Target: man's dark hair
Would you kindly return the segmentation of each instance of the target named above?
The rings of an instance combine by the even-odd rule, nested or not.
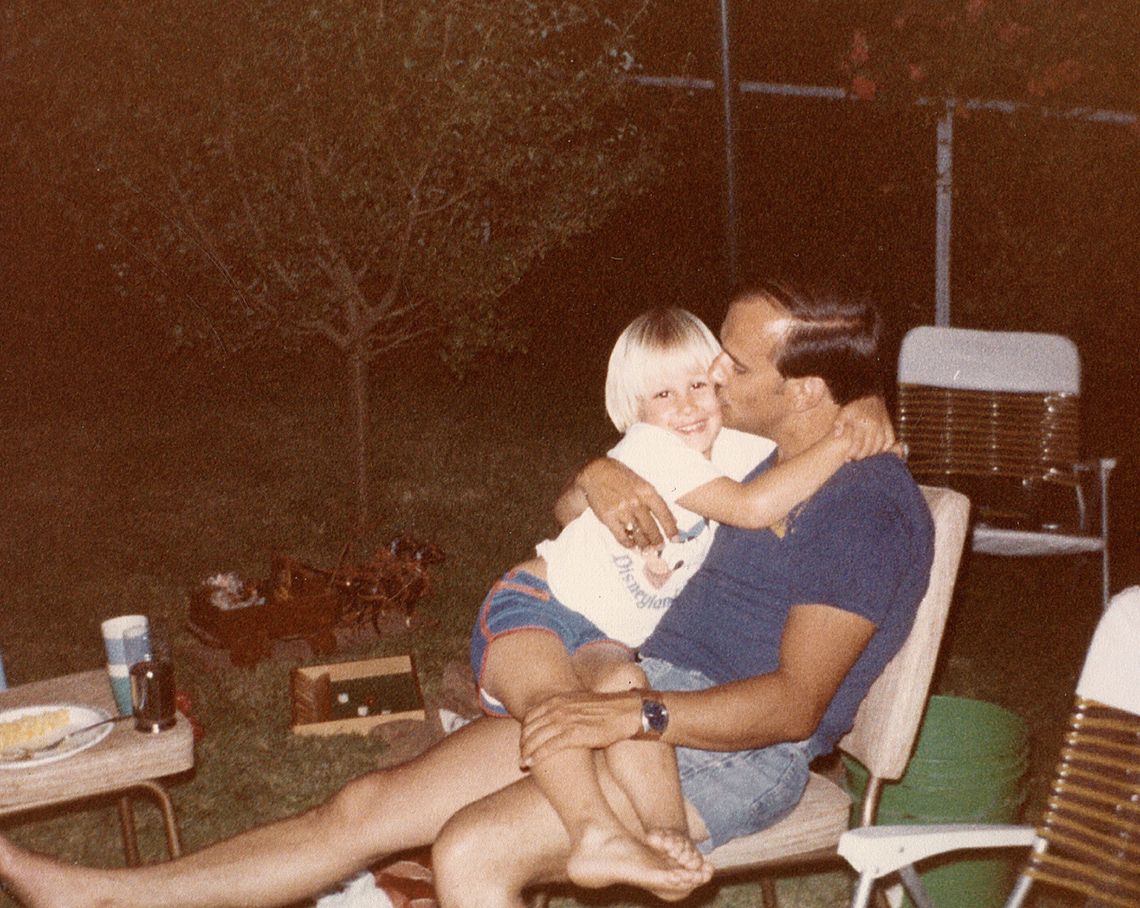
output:
[[[736,301],[762,297],[792,317],[792,325],[776,355],[775,365],[784,378],[818,377],[824,380],[834,401],[840,406],[864,396],[882,394],[880,347],[882,330],[881,317],[876,306],[864,298],[848,298],[833,289],[824,287],[802,287],[786,283],[769,281],[745,286],[733,296]]]

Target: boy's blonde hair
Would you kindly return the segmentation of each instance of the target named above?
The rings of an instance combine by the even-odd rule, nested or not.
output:
[[[685,310],[677,308],[658,308],[646,312],[634,319],[618,338],[609,358],[605,392],[607,412],[618,431],[623,433],[638,420],[641,400],[658,389],[652,386],[665,378],[682,372],[707,371],[721,350],[719,343],[706,325],[697,317]]]

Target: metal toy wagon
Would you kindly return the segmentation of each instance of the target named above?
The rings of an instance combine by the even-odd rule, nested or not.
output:
[[[251,666],[269,655],[274,641],[303,638],[317,655],[329,655],[336,651],[335,631],[352,593],[344,586],[335,582],[332,573],[310,567],[291,557],[275,556],[272,561],[270,579],[250,585],[235,583],[232,574],[211,578],[191,595],[188,623],[190,630],[207,645],[228,649],[232,663],[237,666]]]
[[[369,622],[378,634],[382,615],[399,615],[408,626],[416,604],[430,593],[432,586],[428,568],[445,557],[437,545],[400,534],[366,561],[354,564],[347,562],[347,545],[333,571],[314,568],[286,555],[273,556],[269,579],[246,585],[232,573],[212,577],[191,594],[188,627],[206,645],[227,649],[234,666],[251,666],[269,655],[275,640],[304,639],[319,657],[336,652],[336,628]]]

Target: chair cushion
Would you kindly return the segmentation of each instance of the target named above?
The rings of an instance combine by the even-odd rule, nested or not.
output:
[[[714,850],[709,856],[711,862],[719,871],[780,862],[785,859],[799,857],[811,852],[836,848],[840,836],[848,829],[852,802],[843,788],[820,775],[812,772],[803,796],[791,814],[772,826],[760,832],[733,840]]]

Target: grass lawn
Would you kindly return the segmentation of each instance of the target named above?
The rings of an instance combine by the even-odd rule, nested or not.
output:
[[[291,368],[248,362],[207,370],[179,360],[138,373],[100,360],[29,365],[0,425],[0,459],[7,465],[0,644],[12,684],[101,665],[100,620],[135,610],[184,620],[189,593],[205,576],[230,569],[250,578],[264,576],[272,551],[286,551],[317,564],[331,565],[345,540],[349,465],[337,373],[317,358]],[[568,368],[575,352],[550,347],[525,359],[490,368],[457,385],[428,358],[411,357],[376,380],[374,518],[368,545],[380,545],[401,528],[438,543],[448,558],[434,570],[435,588],[410,631],[362,637],[337,659],[413,652],[430,701],[437,694],[444,666],[465,656],[471,618],[490,582],[552,529],[549,504],[575,466],[613,441],[600,401],[604,354],[577,371]],[[288,670],[309,656],[291,649],[249,671],[231,668],[183,634],[176,642],[177,675],[205,728],[194,774],[171,787],[189,849],[318,802],[344,781],[384,759],[382,743],[369,737],[297,738],[288,731]],[[966,561],[935,686],[938,691],[996,701],[1023,715],[1033,734],[1029,817],[1038,809],[1081,657],[1099,609],[1096,564]],[[21,843],[73,861],[110,866],[122,860],[111,807],[6,819],[1,828]],[[844,872],[792,876],[780,884],[787,906],[845,905],[849,882]],[[754,882],[705,889],[692,903],[731,905],[758,898]],[[161,855],[159,823],[151,810],[141,806],[142,847],[151,859]]]

